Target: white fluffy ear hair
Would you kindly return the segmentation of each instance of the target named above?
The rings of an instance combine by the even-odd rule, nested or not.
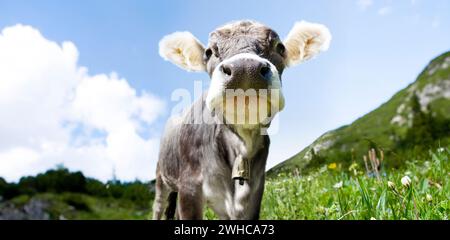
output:
[[[312,58],[319,54],[321,52],[328,50],[332,37],[330,32],[326,26],[320,24],[314,23],[310,23],[305,21],[301,21],[296,23],[286,38],[284,42],[287,51],[287,57],[286,62],[287,66],[293,66],[303,62]]]
[[[204,48],[200,41],[194,36],[189,32],[176,32],[171,34],[164,37],[159,43],[159,53],[161,57],[188,71],[194,71],[198,72],[207,70],[203,60]]]

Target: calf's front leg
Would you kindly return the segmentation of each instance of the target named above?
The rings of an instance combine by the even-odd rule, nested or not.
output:
[[[203,217],[203,213],[204,203],[201,185],[196,184],[195,186],[184,187],[180,188],[178,194],[179,200],[177,210],[178,208],[178,215],[180,220],[201,220]]]

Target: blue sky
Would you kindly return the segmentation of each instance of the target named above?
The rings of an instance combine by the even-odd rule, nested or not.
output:
[[[189,73],[161,59],[158,53],[158,42],[164,36],[175,31],[189,30],[206,45],[209,32],[228,21],[240,19],[253,19],[266,24],[276,30],[281,37],[285,37],[295,22],[302,20],[321,23],[329,28],[333,36],[330,49],[317,58],[302,65],[287,70],[283,76],[284,92],[287,106],[280,116],[280,127],[278,133],[272,136],[271,152],[269,158],[269,167],[295,154],[325,132],[349,123],[387,101],[392,95],[412,82],[418,74],[432,58],[450,49],[450,2],[445,0],[410,0],[272,1],[138,1],[49,1],[14,1],[0,0],[0,30],[19,24],[30,26],[41,33],[46,40],[62,45],[64,41],[71,41],[78,51],[77,66],[88,68],[89,77],[113,72],[125,80],[138,97],[146,92],[166,106],[161,111],[155,111],[155,117],[136,129],[140,138],[147,140],[151,139],[155,149],[171,109],[178,102],[172,102],[170,96],[175,89],[184,88],[193,91],[193,80],[202,80],[206,89],[208,82],[207,73]],[[106,180],[113,170],[106,170],[97,175],[98,170],[89,168],[92,162],[74,163],[81,160],[74,158],[67,160],[46,160],[40,147],[29,148],[40,157],[32,164],[24,161],[13,169],[18,173],[10,174],[13,168],[0,172],[9,179],[13,180],[24,174],[32,174],[61,162],[73,169],[82,170],[95,177]],[[134,178],[149,179],[154,176],[155,157],[150,157],[143,173],[133,173],[144,161],[135,162],[135,167],[118,176],[127,181]],[[13,146],[0,144],[0,167],[19,160],[10,153],[18,149],[24,149],[31,144],[26,140]],[[105,136],[111,133],[109,127],[99,127],[91,122],[91,126],[83,122],[80,126],[89,130],[83,141],[89,142],[93,139],[108,140]],[[0,66],[0,85],[9,86],[8,79],[2,77],[2,70]],[[118,170],[122,164],[98,165]],[[0,132],[1,139],[11,137],[5,133]],[[47,142],[59,141],[49,137]],[[114,75],[107,80],[115,81]],[[0,125],[0,130],[9,127]],[[154,155],[158,151],[154,150],[149,155]],[[108,161],[109,151],[104,158]],[[74,142],[71,136],[68,142]]]

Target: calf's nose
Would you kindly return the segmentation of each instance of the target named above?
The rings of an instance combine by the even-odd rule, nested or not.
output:
[[[273,74],[270,66],[268,63],[260,61],[253,59],[239,59],[232,62],[222,64],[220,69],[224,77],[227,88],[241,88],[245,89],[252,88],[258,89],[265,88],[269,85]]]

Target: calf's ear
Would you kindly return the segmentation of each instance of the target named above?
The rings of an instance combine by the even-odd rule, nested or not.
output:
[[[193,71],[198,72],[207,70],[203,60],[204,47],[198,39],[189,32],[176,32],[171,34],[164,37],[159,43],[159,53],[161,57],[188,71]]]
[[[321,52],[328,50],[332,37],[330,32],[326,26],[319,24],[302,21],[296,23],[286,38],[284,42],[286,49],[286,66],[293,66],[299,64],[312,58],[316,56]]]

